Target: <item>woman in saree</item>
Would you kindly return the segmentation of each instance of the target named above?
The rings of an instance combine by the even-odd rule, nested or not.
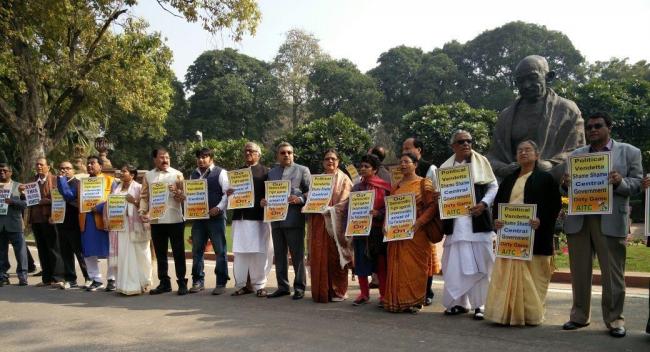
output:
[[[555,223],[561,207],[561,197],[558,185],[549,173],[541,170],[537,166],[539,152],[536,143],[532,141],[523,141],[518,145],[516,158],[520,167],[502,181],[496,196],[493,207],[493,215],[495,219],[495,226],[498,230],[503,227],[503,222],[499,220],[498,203],[521,204],[537,204],[537,216],[529,222],[535,232],[532,255],[532,260],[525,260],[505,258],[497,258],[492,273],[486,302],[485,319],[504,325],[538,325],[543,322],[545,299],[554,268],[553,260],[554,248],[553,242]]]
[[[400,166],[403,176],[399,183],[393,188],[391,195],[410,193],[415,194],[416,208],[416,220],[413,227],[414,235],[412,239],[394,241],[388,242],[387,251],[387,284],[384,305],[384,309],[391,312],[405,312],[418,313],[425,301],[427,279],[429,271],[432,252],[431,245],[423,225],[427,224],[433,220],[438,209],[434,199],[434,189],[430,179],[420,177],[415,174],[418,159],[411,153],[403,153],[400,158]]]
[[[137,175],[137,168],[127,165],[121,168],[120,183],[116,183],[111,194],[125,196],[127,205],[125,215],[125,231],[110,231],[108,235],[117,238],[117,248],[111,248],[109,256],[116,257],[113,262],[117,263],[116,291],[125,295],[136,295],[147,291],[152,284],[152,263],[150,245],[150,233],[145,227],[146,225],[142,223],[138,214],[138,209],[141,187],[134,179]]]
[[[351,179],[339,169],[339,155],[335,150],[330,149],[325,152],[323,160],[324,173],[334,175],[332,195],[329,205],[330,209],[324,214],[310,214],[308,222],[309,244],[309,257],[311,281],[312,299],[316,302],[322,303],[343,301],[347,298],[348,278],[348,269],[352,260],[351,240],[344,237],[344,231],[340,231],[339,222],[330,220],[344,213],[342,204],[348,200],[352,185]]]

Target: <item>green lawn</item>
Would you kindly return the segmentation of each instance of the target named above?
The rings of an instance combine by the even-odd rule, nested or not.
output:
[[[627,248],[626,271],[629,272],[650,272],[650,249],[641,243],[631,243]],[[555,259],[556,268],[569,269],[569,259],[567,254],[556,254]],[[593,267],[598,269],[599,265],[597,259],[594,259]]]

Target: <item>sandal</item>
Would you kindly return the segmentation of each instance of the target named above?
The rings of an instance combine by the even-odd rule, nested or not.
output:
[[[460,306],[457,305],[444,311],[444,315],[456,315],[468,313],[469,310],[467,308]]]
[[[260,289],[256,291],[256,296],[259,297],[265,297],[269,294],[268,293],[265,289]]]
[[[253,291],[246,287],[243,287],[239,289],[231,294],[231,296],[239,296],[247,294],[253,293]]]

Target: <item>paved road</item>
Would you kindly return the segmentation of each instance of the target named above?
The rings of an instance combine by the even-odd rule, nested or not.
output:
[[[230,297],[232,286],[224,296],[211,296],[209,289],[200,293],[181,297],[174,293],[155,296],[126,297],[112,293],[13,286],[0,287],[0,351],[173,351],[184,350],[203,351],[421,351],[583,351],[650,351],[650,336],[643,332],[648,314],[648,290],[630,289],[626,302],[627,338],[615,339],[608,335],[600,318],[600,295],[594,294],[594,321],[590,327],[577,331],[562,331],[560,327],[567,317],[571,300],[570,289],[565,285],[553,285],[547,301],[547,322],[540,327],[507,328],[484,322],[473,321],[470,315],[451,317],[444,316],[437,296],[433,306],[427,307],[417,315],[386,313],[376,308],[376,303],[354,308],[350,302],[318,304],[312,302],[308,291],[305,299],[297,302],[285,297],[271,300],[252,296]],[[208,283],[214,286],[213,264],[208,264]],[[351,282],[351,298],[358,294],[357,282]],[[443,284],[437,281],[434,288],[439,296]],[[36,284],[39,278],[30,278],[30,285]],[[276,284],[271,272],[271,287]]]

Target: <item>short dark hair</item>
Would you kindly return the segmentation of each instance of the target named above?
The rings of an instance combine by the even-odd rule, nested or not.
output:
[[[212,159],[214,158],[214,154],[212,150],[212,149],[204,147],[195,151],[195,155],[197,159],[203,156],[208,156]]]
[[[400,158],[404,156],[405,156],[412,160],[413,163],[417,164],[418,160],[416,156],[413,153],[409,152],[405,152],[407,153],[402,153],[400,156]]]
[[[608,113],[600,111],[598,111],[589,115],[587,120],[594,119],[602,118],[604,121],[607,127],[610,128],[612,127],[612,119],[610,115]]]
[[[99,165],[102,166],[103,166],[103,162],[102,161],[99,157],[95,155],[92,155],[87,158],[87,162],[89,162],[94,159],[95,160],[96,160]]]
[[[423,142],[416,137],[409,137],[413,139],[413,144],[415,148],[419,148],[423,153],[424,151],[424,146]]]
[[[323,157],[329,153],[336,155],[337,159],[340,159],[339,153],[333,148],[329,148],[324,152]]]
[[[384,148],[378,145],[376,145],[370,150],[370,154],[376,156],[380,162],[383,162],[386,156]]]
[[[160,153],[165,153],[169,154],[169,152],[166,148],[162,147],[158,147],[158,148],[153,149],[151,155],[154,160],[158,155]]]
[[[361,157],[360,162],[361,163],[366,163],[370,165],[371,166],[373,170],[377,170],[381,164],[381,163],[378,157],[374,154],[366,154]]]
[[[126,169],[134,178],[137,177],[138,173],[137,167],[131,164],[124,164],[121,169]]]
[[[13,170],[12,166],[7,163],[6,163],[2,162],[4,163],[0,163],[0,168],[6,168],[11,172],[13,172]]]

